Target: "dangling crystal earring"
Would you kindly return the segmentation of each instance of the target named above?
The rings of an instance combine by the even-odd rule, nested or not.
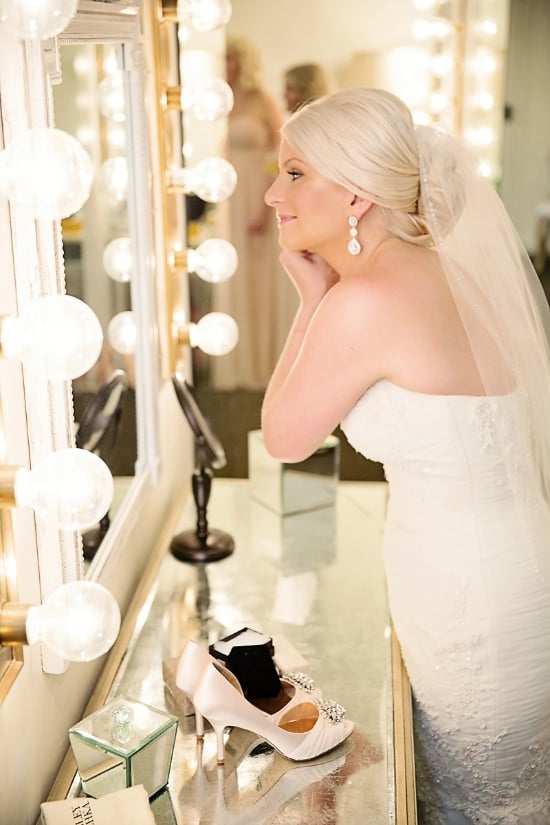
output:
[[[358,219],[354,215],[348,217],[350,239],[347,247],[349,254],[354,256],[358,255],[361,251],[362,247],[357,239],[358,229],[357,231]]]

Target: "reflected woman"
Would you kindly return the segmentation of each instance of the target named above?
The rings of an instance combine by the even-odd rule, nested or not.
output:
[[[292,113],[306,103],[321,97],[335,90],[335,84],[325,69],[317,63],[306,63],[295,65],[287,69],[284,74],[284,96],[288,112]]]
[[[211,383],[217,390],[264,390],[288,333],[297,305],[297,298],[280,265],[276,222],[272,210],[264,203],[264,192],[273,178],[282,116],[274,98],[263,88],[259,55],[253,44],[244,37],[228,36],[226,58],[227,79],[234,95],[234,106],[229,118],[228,131],[228,158],[235,168],[238,176],[236,191],[228,201],[230,239],[238,252],[239,264],[235,277],[215,288],[213,297],[215,310],[226,312],[235,318],[239,326],[239,341],[234,351],[211,362]]]

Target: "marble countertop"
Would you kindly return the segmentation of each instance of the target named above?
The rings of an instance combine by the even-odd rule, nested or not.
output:
[[[215,479],[208,511],[209,526],[231,533],[236,545],[232,556],[205,565],[182,562],[167,554],[128,651],[110,691],[110,697],[123,695],[177,715],[179,723],[168,786],[150,801],[157,825],[231,825],[236,823],[291,825],[396,824],[395,730],[393,713],[391,635],[382,564],[382,534],[387,492],[386,483],[340,482],[334,506],[283,517],[252,498],[248,480]],[[225,766],[216,766],[215,736],[207,725],[203,744],[196,743],[192,710],[171,687],[169,674],[188,638],[206,645],[245,626],[269,634],[290,665],[303,664],[325,695],[341,703],[356,727],[350,739],[318,761],[299,763],[289,761],[269,747],[258,747],[254,736],[234,728],[227,736]],[[191,499],[181,516],[178,531],[195,527],[195,505]]]

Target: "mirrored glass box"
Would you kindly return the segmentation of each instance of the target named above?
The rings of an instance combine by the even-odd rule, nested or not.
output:
[[[83,719],[69,730],[69,737],[84,792],[94,798],[135,785],[143,785],[150,797],[167,784],[177,729],[177,718],[147,705],[124,698],[118,698]]]

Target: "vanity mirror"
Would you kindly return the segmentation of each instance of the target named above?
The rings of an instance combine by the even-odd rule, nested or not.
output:
[[[91,193],[81,210],[62,222],[62,238],[67,292],[87,302],[100,320],[105,340],[100,357],[91,370],[72,382],[76,437],[81,426],[89,427],[90,413],[115,376],[124,375],[124,392],[109,395],[118,415],[117,438],[105,455],[98,443],[86,447],[101,454],[113,473],[116,491],[108,518],[84,538],[85,556],[90,562],[87,576],[97,578],[115,550],[116,538],[148,485],[155,477],[158,451],[155,397],[158,378],[151,330],[156,323],[156,304],[152,265],[152,240],[151,211],[143,207],[149,200],[147,133],[144,106],[140,25],[138,14],[90,10],[95,4],[88,4],[59,36],[49,72],[53,124],[77,138],[91,156],[95,175]],[[101,430],[101,421],[91,426]]]

